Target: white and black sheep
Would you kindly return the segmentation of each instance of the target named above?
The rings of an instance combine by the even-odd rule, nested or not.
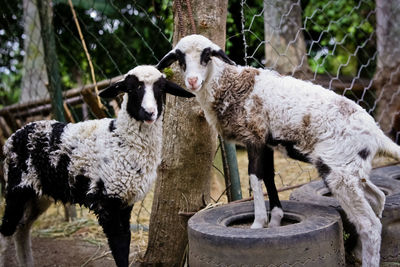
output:
[[[314,164],[334,196],[338,199],[350,220],[354,223],[361,238],[363,266],[379,266],[379,255],[381,239],[381,217],[385,199],[385,194],[369,181],[372,159],[377,153],[391,156],[400,160],[400,147],[396,145],[379,129],[371,116],[357,104],[320,86],[288,76],[282,76],[274,71],[249,67],[236,66],[217,45],[201,35],[191,35],[180,40],[174,48],[156,65],[161,70],[175,61],[179,62],[187,89],[195,95],[202,108],[209,123],[226,139],[247,146],[249,158],[249,172],[251,184],[254,191],[255,220],[251,228],[262,228],[268,220],[262,193],[261,180],[264,180],[271,203],[271,219],[270,226],[279,226],[283,214],[274,182],[273,153],[272,147],[280,147],[291,157]]]
[[[166,79],[164,75],[152,66],[138,66],[127,73],[123,80],[117,82],[100,93],[101,97],[110,98],[125,92],[121,108],[116,119],[109,118],[68,124],[55,121],[39,121],[31,123],[16,132],[9,138],[4,147],[5,163],[5,192],[6,206],[0,230],[1,255],[4,264],[4,256],[8,241],[14,233],[18,261],[21,266],[33,266],[30,236],[30,228],[35,219],[49,207],[51,200],[81,204],[91,209],[96,214],[106,236],[117,266],[128,266],[129,247],[131,238],[129,221],[133,204],[137,201],[143,199],[156,177],[156,170],[161,161],[162,137],[162,110],[166,93],[184,97],[193,97],[193,95]]]

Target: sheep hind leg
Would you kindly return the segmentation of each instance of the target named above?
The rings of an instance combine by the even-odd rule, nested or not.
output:
[[[265,146],[262,152],[261,161],[260,166],[262,169],[261,175],[267,190],[270,206],[270,220],[268,226],[270,228],[278,227],[281,225],[281,221],[283,217],[283,212],[274,180],[275,176],[274,169],[274,152],[272,148]]]
[[[10,246],[12,236],[5,236],[2,234],[0,234],[0,267],[7,267],[6,260],[6,253],[9,246]]]
[[[0,227],[0,266],[5,266],[5,261],[6,251],[11,240],[11,238],[15,232],[24,214],[26,205],[27,202],[34,197],[34,193],[33,189],[29,188],[17,188],[19,189],[10,190],[6,193],[5,204],[6,202],[4,214],[2,219],[2,223]]]
[[[382,218],[382,214],[384,209],[385,201],[386,198],[384,193],[375,185],[369,180],[367,179],[362,183],[364,188],[364,192],[366,197],[368,201],[375,213],[379,218]]]
[[[105,201],[102,209],[96,212],[99,219],[99,223],[102,227],[105,234],[108,240],[108,243],[115,261],[116,265],[119,267],[127,267],[129,264],[129,255],[131,234],[130,229],[130,224],[129,220],[132,209],[133,206],[122,207],[122,205],[119,200],[115,199],[111,199],[110,201]]]
[[[32,253],[31,242],[31,238],[30,233],[31,227],[35,220],[50,206],[51,202],[48,198],[42,198],[40,199],[32,199],[27,203],[24,215],[15,233],[14,238],[15,247],[18,261],[20,266],[25,266],[29,267],[34,266],[34,262]]]
[[[360,178],[355,176],[350,175],[336,174],[333,172],[326,177],[326,180],[334,196],[339,202],[346,214],[349,220],[354,224],[359,235],[362,250],[361,255],[363,267],[379,267],[380,255],[381,235],[382,225],[379,219],[375,213],[366,197],[360,184]]]

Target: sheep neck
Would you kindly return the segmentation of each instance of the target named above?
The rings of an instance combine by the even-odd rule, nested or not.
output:
[[[123,139],[129,144],[135,144],[139,142],[147,147],[155,153],[161,153],[162,133],[162,115],[152,124],[148,124],[136,120],[129,115],[126,110],[126,101],[124,100],[122,104],[116,120],[116,128],[115,132]]]
[[[251,117],[256,117],[257,109],[259,105],[257,99],[251,99],[253,104],[250,110],[246,109],[246,102],[253,91],[255,82],[255,77],[261,72],[254,68],[248,67],[234,66],[218,62],[211,69],[209,82],[205,83],[206,89],[202,96],[198,98],[205,112],[206,117],[210,124],[214,126],[219,133],[225,138],[232,141],[243,144],[249,143],[257,143],[264,142],[266,135],[266,130],[258,126],[259,122],[249,118],[249,112],[253,114]]]

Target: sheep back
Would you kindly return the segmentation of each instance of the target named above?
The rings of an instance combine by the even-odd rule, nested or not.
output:
[[[68,124],[55,121],[40,121],[28,124],[10,137],[4,146],[5,160],[5,179],[7,183],[6,193],[19,187],[32,187],[38,196],[46,195],[63,202],[78,203],[88,205],[85,201],[87,195],[100,193],[108,196],[122,199],[124,203],[132,204],[145,196],[156,176],[156,169],[160,162],[161,144],[160,130],[156,131],[143,128],[136,136],[128,136],[124,139],[124,132],[119,131],[119,121],[110,119],[84,121],[76,124]],[[156,135],[151,145],[143,141]],[[161,124],[156,126],[161,129]]]

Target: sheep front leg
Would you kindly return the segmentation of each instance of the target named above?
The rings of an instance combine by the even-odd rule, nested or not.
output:
[[[24,215],[14,235],[14,240],[17,257],[20,266],[25,266],[27,267],[34,266],[34,261],[32,253],[31,242],[31,234],[30,236],[31,227],[36,219],[44,212],[45,212],[52,202],[47,198],[42,198],[38,199],[36,198],[31,200],[26,204],[25,209]]]
[[[255,218],[253,223],[251,227],[252,229],[256,229],[265,227],[268,223],[268,219],[265,204],[262,188],[262,180],[260,176],[259,177],[260,171],[260,156],[259,151],[256,147],[252,146],[248,146],[247,151],[248,149],[248,154],[249,162],[248,171],[250,178],[250,182],[254,197],[254,214]]]
[[[119,267],[127,267],[129,264],[129,254],[131,234],[130,229],[130,225],[129,221],[131,212],[133,206],[122,207],[120,203],[114,203],[118,201],[111,201],[104,206],[102,208],[98,213],[99,220],[99,224],[103,227],[103,230],[108,239],[108,243],[115,261],[116,265]]]

